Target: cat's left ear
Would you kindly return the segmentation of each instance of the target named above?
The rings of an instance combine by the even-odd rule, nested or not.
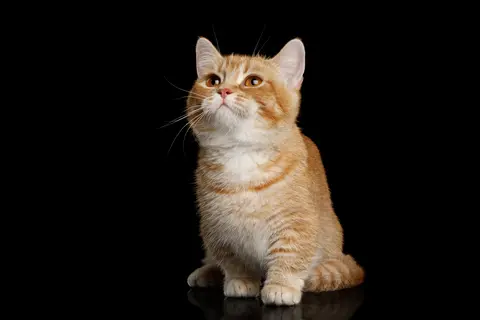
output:
[[[215,68],[218,61],[222,59],[221,55],[212,43],[208,40],[206,38],[200,37],[197,42],[196,47],[196,64],[197,74],[198,78],[201,78],[212,71]]]
[[[274,62],[278,65],[281,74],[285,80],[289,88],[299,89],[301,86],[305,69],[305,48],[303,43],[300,39],[296,38],[288,42],[272,60]]]

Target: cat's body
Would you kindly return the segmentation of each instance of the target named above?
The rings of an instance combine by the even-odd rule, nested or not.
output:
[[[300,98],[299,89],[303,76],[303,46],[299,40],[292,40],[274,59],[240,56],[221,57],[207,39],[200,39],[197,45],[197,70],[199,77],[191,92],[187,108],[190,123],[200,145],[196,182],[197,199],[200,217],[200,230],[206,253],[205,264],[190,275],[188,282],[190,286],[204,286],[223,283],[225,296],[244,297],[259,295],[261,278],[266,278],[261,294],[264,304],[295,305],[301,300],[301,292],[334,290],[361,284],[364,276],[363,269],[350,257],[343,254],[343,235],[342,228],[332,208],[328,186],[320,154],[315,144],[301,133],[296,124]]]

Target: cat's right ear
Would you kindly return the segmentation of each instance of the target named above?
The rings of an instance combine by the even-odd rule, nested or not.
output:
[[[216,67],[218,62],[222,59],[221,54],[217,50],[213,44],[208,40],[206,38],[200,37],[197,42],[196,47],[196,64],[197,74],[198,78],[201,78],[212,71]]]

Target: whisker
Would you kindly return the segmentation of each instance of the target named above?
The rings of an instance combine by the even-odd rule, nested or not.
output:
[[[218,39],[215,32],[214,26],[212,23],[212,28],[216,42],[218,51],[220,51],[219,42],[218,44]]]
[[[209,98],[206,96],[204,96],[200,94],[192,92],[188,90],[183,89],[177,86],[172,83],[165,77],[164,77],[167,82],[171,85],[177,89],[188,93],[194,95],[198,95],[196,96],[206,99],[204,98]]]
[[[181,132],[186,126],[190,125],[190,124],[188,121],[179,131],[173,140],[167,153],[167,157],[168,156],[172,147],[178,136]],[[198,115],[193,119],[197,119],[195,118],[202,116],[202,114]]]
[[[177,118],[172,120],[166,124],[160,127],[161,128],[171,125],[180,121],[202,110],[201,108],[198,108],[190,112]],[[159,129],[158,127],[157,129]]]
[[[187,95],[185,96],[184,96],[176,98],[172,98],[172,100],[177,100],[184,99],[189,97],[191,96]]]
[[[197,93],[191,92],[190,91],[190,96],[191,94],[192,98],[201,99],[207,99],[210,97],[202,95]]]
[[[192,115],[200,110],[201,110],[201,105],[195,105],[190,107],[194,110],[191,111],[187,110],[187,112],[174,119],[167,122],[168,123],[170,123],[187,116],[191,114],[193,114]]]
[[[257,54],[258,56],[260,52],[265,45],[267,43],[271,36],[269,36],[262,46],[260,48]]]
[[[266,24],[264,24],[264,26],[260,35],[259,39],[258,39],[254,49],[253,52],[252,56],[256,55],[255,54],[256,49],[261,38],[266,27]]]
[[[189,130],[192,130],[193,132],[193,127],[200,121],[202,120],[205,115],[205,114],[200,115],[202,116],[195,118],[198,120],[192,121],[192,122],[188,129],[186,131],[184,135],[184,136],[182,144],[182,148],[183,150],[184,156],[186,156],[185,151],[184,145],[185,141],[185,139]]]
[[[210,97],[206,96],[192,92],[190,92],[190,96],[193,98],[198,99],[207,99]]]
[[[172,98],[172,100],[179,100],[183,99],[188,98],[191,96],[194,98],[201,98],[206,99],[210,97],[204,97],[199,95],[198,97],[193,96],[197,93],[191,92],[190,95],[183,96],[175,98]]]

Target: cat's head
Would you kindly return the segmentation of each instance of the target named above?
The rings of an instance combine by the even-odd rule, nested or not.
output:
[[[291,40],[272,58],[256,56],[234,55],[223,56],[210,41],[204,38],[199,38],[196,45],[196,62],[197,78],[191,90],[187,103],[188,120],[195,134],[201,143],[207,144],[250,143],[266,143],[282,133],[294,128],[299,111],[300,97],[300,87],[302,83],[305,66],[305,49],[303,43],[298,39]]]

